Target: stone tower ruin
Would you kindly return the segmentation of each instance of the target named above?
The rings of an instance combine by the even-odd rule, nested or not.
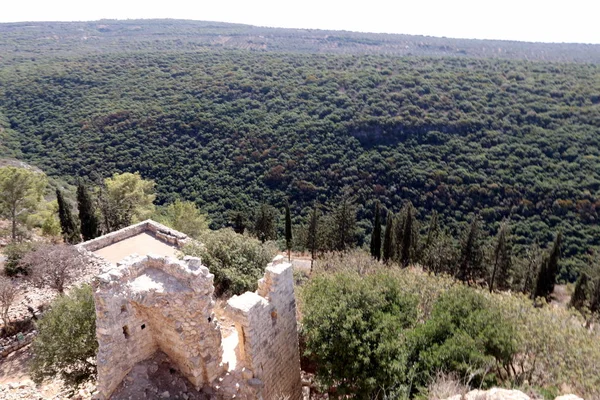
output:
[[[99,348],[97,356],[98,375],[97,390],[99,399],[108,399],[131,370],[139,363],[150,358],[159,351],[167,355],[175,367],[196,389],[211,388],[212,398],[219,399],[232,398],[274,400],[280,398],[301,399],[300,369],[292,266],[279,257],[266,267],[264,278],[259,280],[259,290],[232,297],[223,311],[235,327],[237,338],[234,362],[224,360],[221,327],[215,315],[213,276],[199,258],[187,257],[182,260],[171,257],[169,248],[162,248],[162,255],[131,255],[116,263],[107,261],[103,256],[110,258],[112,245],[121,253],[126,240],[130,240],[132,253],[147,253],[147,249],[161,249],[161,244],[177,248],[190,239],[184,235],[152,221],[144,222],[82,244],[80,248],[97,261],[104,262],[103,272],[93,282],[96,311],[96,326]],[[150,235],[141,239],[138,235]]]

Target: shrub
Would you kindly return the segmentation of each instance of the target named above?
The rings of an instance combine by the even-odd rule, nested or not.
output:
[[[92,289],[88,284],[74,289],[67,295],[57,297],[53,302],[51,307],[37,323],[38,335],[33,343],[33,357],[31,365],[31,376],[36,383],[40,383],[46,378],[51,378],[58,375],[69,385],[75,386],[95,376],[96,372],[95,358],[98,345],[96,341],[95,322],[95,310]]]
[[[355,273],[363,276],[380,273],[385,273],[401,287],[403,291],[418,298],[418,320],[422,322],[427,319],[437,298],[450,287],[456,283],[454,279],[444,275],[434,276],[417,272],[411,268],[406,269],[400,268],[398,264],[383,264],[375,260],[365,251],[356,250],[345,253],[326,253],[315,262],[313,275],[328,274],[343,272]],[[302,305],[302,297],[300,297],[300,308]]]
[[[27,274],[27,270],[24,266],[20,264],[22,258],[28,253],[32,251],[35,247],[34,243],[28,242],[13,242],[5,247],[3,251],[7,259],[5,263],[5,274],[9,276],[14,276],[18,274]]]
[[[20,261],[21,266],[28,271],[28,277],[36,287],[49,287],[62,294],[65,288],[74,281],[76,277],[86,266],[86,261],[84,257],[74,246],[62,244],[55,245],[45,244],[26,254]]]
[[[415,384],[425,387],[435,376],[439,372],[449,373],[454,372],[462,379],[472,384],[487,386],[498,383],[508,373],[508,368],[516,351],[516,344],[513,338],[515,329],[492,302],[478,291],[462,286],[456,286],[440,296],[428,320],[410,333],[410,360]]]
[[[396,280],[383,273],[378,273],[363,277],[354,273],[325,274],[316,277],[309,282],[303,291],[304,310],[303,327],[306,343],[307,355],[314,358],[318,364],[317,375],[322,383],[337,386],[337,393],[341,395],[353,395],[359,398],[380,398],[391,391],[399,391],[406,375],[406,354],[404,342],[404,331],[417,321],[417,298],[405,292]]]
[[[507,319],[520,328],[514,333],[518,344],[518,357],[513,361],[514,369],[518,373],[512,378],[516,384],[527,383],[540,388],[567,385],[583,398],[600,398],[600,331],[587,329],[584,317],[576,310],[548,305],[537,307],[525,296],[504,294],[497,294],[493,299]]]
[[[0,275],[0,317],[6,329],[9,330],[10,320],[9,313],[10,309],[13,304],[15,300],[19,290],[15,284],[11,279],[4,276]]]
[[[427,399],[432,400],[438,400],[447,399],[458,394],[463,395],[469,391],[469,387],[465,385],[453,374],[449,374],[438,372],[434,379],[429,384],[426,391],[424,393]]]
[[[353,252],[344,255],[328,254],[317,261],[312,278],[300,288],[299,309],[303,316],[301,341],[306,341],[307,352],[319,379],[326,384],[345,384],[343,373],[356,377],[359,382],[347,381],[345,390],[360,386],[354,397],[365,398],[381,396],[379,389],[410,387],[411,394],[430,393],[437,387],[436,376],[453,376],[456,381],[465,384],[486,386],[496,382],[508,386],[550,391],[565,385],[584,398],[600,398],[600,331],[599,327],[586,328],[586,320],[577,311],[541,304],[535,305],[526,295],[511,293],[490,293],[486,290],[466,287],[449,277],[428,275],[414,269],[401,269],[376,262],[365,253]],[[391,351],[373,361],[363,354],[377,354],[379,335],[386,332],[379,324],[388,321],[387,316],[373,317],[389,301],[387,285],[408,298],[416,300],[415,326],[406,328],[400,325],[396,327],[396,339],[380,339]],[[386,374],[396,362],[404,365],[394,377]],[[364,316],[367,323],[359,326],[357,320]],[[382,287],[373,287],[376,278]],[[370,350],[359,354],[361,347]],[[376,362],[378,368],[369,368]]]
[[[215,275],[215,292],[217,296],[239,294],[248,291],[256,290],[258,280],[263,276],[266,266],[272,259],[275,254],[272,246],[262,244],[256,239],[238,234],[228,228],[215,231],[209,231],[200,236],[201,244],[191,244],[184,247],[183,253],[201,258],[203,264],[208,267],[211,273]]]

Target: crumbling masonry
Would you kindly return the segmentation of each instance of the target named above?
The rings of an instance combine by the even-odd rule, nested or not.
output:
[[[289,396],[290,400],[301,400],[301,387],[295,300],[292,267],[279,258],[267,266],[264,278],[260,280],[258,292],[248,292],[230,299],[225,310],[228,318],[234,322],[238,337],[237,358],[234,371],[223,360],[222,336],[218,320],[214,315],[213,276],[198,258],[186,257],[183,261],[167,256],[133,255],[113,266],[108,264],[105,272],[94,280],[96,312],[97,337],[99,345],[97,360],[98,370],[97,389],[99,398],[107,399],[136,364],[151,357],[158,351],[166,353],[176,368],[197,388],[210,388],[214,398],[238,398],[272,400]],[[152,232],[159,225],[151,221],[144,221],[154,227],[143,232]],[[96,242],[115,243],[109,237]],[[129,231],[140,233],[138,228]],[[186,240],[180,236],[176,240]]]

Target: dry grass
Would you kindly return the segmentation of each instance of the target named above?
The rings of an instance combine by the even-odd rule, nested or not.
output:
[[[453,396],[459,395],[463,396],[469,391],[469,387],[465,385],[453,374],[438,373],[435,379],[428,385],[427,392],[427,396],[428,400],[438,400],[447,399]]]

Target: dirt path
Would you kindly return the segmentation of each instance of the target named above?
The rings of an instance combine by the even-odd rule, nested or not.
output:
[[[26,379],[30,379],[29,372],[29,362],[31,358],[31,346],[29,345],[10,354],[5,358],[0,358],[0,385],[9,383],[22,381]]]

